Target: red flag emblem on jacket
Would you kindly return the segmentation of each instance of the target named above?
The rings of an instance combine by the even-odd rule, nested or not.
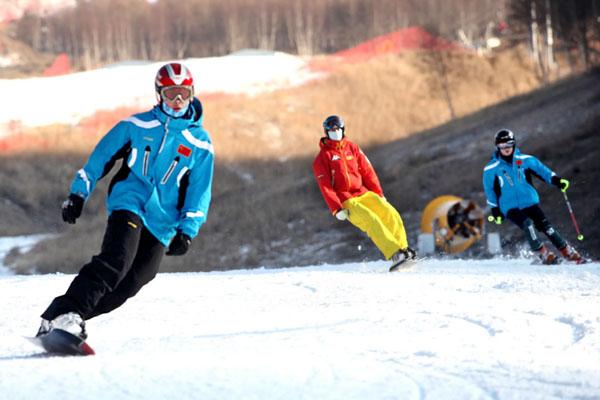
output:
[[[177,152],[187,158],[188,157],[191,155],[191,148],[185,146],[181,144],[180,144],[178,148]]]

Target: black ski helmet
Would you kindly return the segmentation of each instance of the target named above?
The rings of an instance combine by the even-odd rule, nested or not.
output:
[[[514,146],[516,142],[514,133],[511,130],[507,129],[500,129],[495,135],[495,145],[497,146],[502,143],[505,143]]]
[[[324,120],[323,125],[324,131],[326,135],[329,130],[334,130],[337,128],[341,129],[344,134],[345,129],[345,125],[344,120],[340,117],[336,115],[330,115]]]

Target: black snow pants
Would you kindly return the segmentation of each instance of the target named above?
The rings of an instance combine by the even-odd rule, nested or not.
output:
[[[523,230],[532,250],[537,251],[541,249],[543,244],[536,232],[536,229],[542,233],[543,231],[556,248],[560,250],[564,248],[567,244],[566,242],[549,222],[539,204],[534,205],[523,209],[512,209],[507,212],[507,218],[518,226]]]
[[[100,254],[93,256],[91,261],[84,265],[72,282],[65,294],[54,299],[41,317],[51,321],[59,315],[69,312],[77,312],[86,320],[101,314],[110,312],[123,304],[129,298],[134,296],[142,287],[153,279],[156,275],[165,250],[164,246],[145,228],[139,216],[129,211],[117,210],[110,215],[103,241]]]

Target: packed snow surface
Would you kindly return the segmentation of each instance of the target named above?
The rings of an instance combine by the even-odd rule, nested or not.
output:
[[[600,264],[545,266],[530,265],[528,259],[475,261],[455,260],[429,260],[406,272],[387,273],[387,262],[377,262],[281,269],[240,270],[228,272],[161,274],[135,297],[115,312],[88,321],[89,341],[98,354],[90,357],[49,357],[22,337],[36,332],[40,314],[53,297],[65,291],[73,275],[0,276],[0,326],[3,338],[0,344],[0,398],[5,399],[383,399],[600,399]]]

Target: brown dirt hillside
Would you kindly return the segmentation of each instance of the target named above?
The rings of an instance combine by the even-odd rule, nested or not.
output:
[[[450,110],[441,86],[442,75],[437,72],[433,52],[404,52],[403,53],[374,59],[364,63],[343,66],[329,77],[298,88],[284,90],[250,99],[244,97],[224,98],[206,102],[206,124],[211,133],[219,156],[226,160],[284,158],[314,153],[321,132],[321,123],[327,115],[336,113],[346,117],[348,135],[363,145],[386,143],[441,124],[451,120]],[[517,48],[486,58],[463,52],[438,53],[446,71],[446,79],[455,116],[459,117],[539,87],[540,83],[524,52]]]
[[[55,55],[36,52],[32,48],[21,42],[13,39],[10,31],[7,27],[0,25],[0,56],[11,60],[13,65],[4,67],[0,67],[0,79],[5,79],[24,78],[33,75],[41,75],[44,70],[53,62]]]

